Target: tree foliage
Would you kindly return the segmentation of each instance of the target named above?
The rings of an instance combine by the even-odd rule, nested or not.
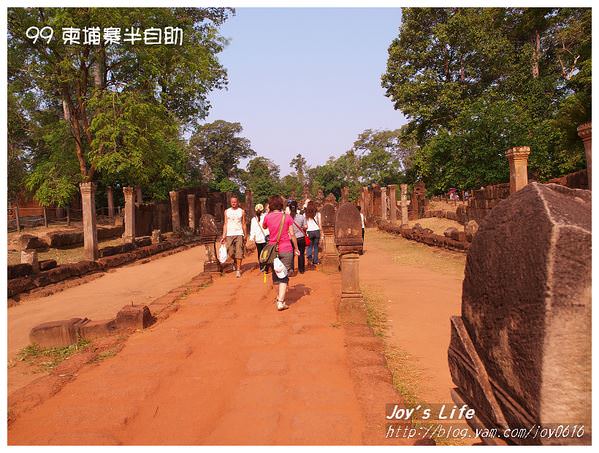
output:
[[[40,154],[40,160],[33,158],[31,179],[27,183],[42,203],[63,203],[77,182],[100,180],[107,184],[141,185],[146,192],[163,198],[174,185],[182,184],[186,176],[185,148],[181,140],[181,132],[191,128],[207,115],[210,104],[207,97],[210,91],[226,85],[226,72],[216,57],[227,42],[218,34],[218,28],[227,18],[232,10],[219,8],[9,8],[8,13],[8,81],[16,116],[28,124],[27,129],[51,128],[56,131],[42,134],[32,150],[32,145],[20,147],[22,154]],[[168,27],[181,27],[184,36],[182,45],[107,44],[65,44],[59,35],[62,27],[85,27],[151,28]],[[41,39],[35,43],[24,34],[30,26],[51,26],[57,36],[49,43]],[[71,137],[62,144],[68,149],[57,149],[45,142],[45,138],[64,132],[65,127]],[[45,175],[59,178],[63,183],[51,190],[44,189]],[[51,112],[53,116],[40,125],[36,118],[38,110]],[[51,163],[67,159],[64,173]],[[78,168],[78,176],[72,175],[70,162],[73,158]],[[33,98],[26,103],[18,101]]]
[[[509,173],[504,151],[513,146],[529,145],[532,149],[529,166],[533,177],[543,180],[575,170],[585,165],[582,143],[576,136],[576,126],[590,119],[591,90],[591,10],[564,8],[404,8],[399,35],[390,46],[386,73],[382,76],[382,84],[397,110],[401,110],[409,120],[404,136],[412,136],[418,146],[406,170],[409,181],[421,178],[435,191],[440,192],[452,187],[468,188],[505,180]]]

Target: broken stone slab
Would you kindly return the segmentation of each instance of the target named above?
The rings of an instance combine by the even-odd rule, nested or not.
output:
[[[29,250],[27,249],[34,250],[32,249],[43,251],[49,249],[49,244],[45,241],[36,236],[29,234],[23,234],[18,238],[19,246],[20,250]]]
[[[444,232],[444,236],[450,238],[457,232],[457,228],[453,227],[448,227]]]
[[[65,347],[75,343],[79,340],[79,328],[88,318],[72,318],[68,320],[53,321],[40,324],[32,328],[29,336],[31,343],[36,344],[43,348]]]
[[[115,319],[106,320],[96,321],[87,320],[87,322],[81,324],[79,332],[79,335],[83,338],[87,340],[94,340],[94,339],[111,335],[118,331],[118,327]]]
[[[531,183],[501,202],[488,214],[472,241],[467,259],[462,298],[462,317],[453,317],[449,357],[449,364],[456,395],[476,411],[478,422],[486,428],[525,427],[533,425],[580,424],[585,425],[585,436],[581,438],[536,438],[533,443],[548,444],[590,444],[591,411],[591,192],[550,184]],[[516,443],[525,443],[519,439],[510,439]]]
[[[116,323],[119,329],[143,329],[151,325],[155,321],[148,307],[144,305],[126,305],[117,314],[116,319]]]

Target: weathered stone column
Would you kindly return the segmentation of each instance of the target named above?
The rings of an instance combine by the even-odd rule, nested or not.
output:
[[[592,124],[590,121],[579,126],[577,129],[579,137],[583,140],[583,143],[585,148],[585,152],[587,167],[588,184],[589,190],[592,190]]]
[[[134,242],[135,238],[135,213],[134,190],[132,187],[123,187],[124,198],[125,203],[124,210],[124,231],[123,238],[125,242]]]
[[[329,203],[325,203],[320,211],[321,217],[321,231],[324,236],[324,242],[323,253],[321,261],[321,268],[324,272],[331,273],[339,271],[339,258],[335,240],[335,231],[336,211],[335,206]]]
[[[143,203],[142,190],[140,186],[138,186],[134,189],[136,189],[136,198],[135,202],[140,204]]]
[[[390,217],[390,221],[391,223],[395,223],[397,219],[397,212],[396,193],[397,185],[395,184],[391,184],[387,186],[389,190],[389,197]]]
[[[172,232],[179,232],[181,228],[180,220],[179,205],[179,191],[171,191],[169,192],[171,208],[172,226]]]
[[[506,156],[509,160],[510,172],[510,194],[512,194],[523,188],[528,184],[527,163],[530,152],[530,148],[527,146],[522,146],[518,147],[514,147],[506,151]]]
[[[115,222],[114,221],[114,204],[113,193],[113,189],[112,187],[108,187],[107,186],[106,191],[108,206],[108,216],[111,223]]]
[[[207,198],[205,197],[201,197],[199,198],[200,202],[200,214],[199,212],[200,220],[203,215],[208,214],[207,209]]]
[[[347,203],[343,203],[337,212],[335,223],[335,241],[340,258],[341,278],[341,298],[340,311],[353,308],[357,302],[361,302],[362,298],[359,283],[359,255],[363,249],[362,233],[360,216],[357,209],[353,204]]]
[[[408,210],[407,189],[408,188],[407,184],[401,184],[400,187],[401,193],[400,198],[401,196],[400,206],[401,204],[401,225],[408,225]]]
[[[161,230],[159,229],[153,229],[152,232],[151,238],[152,244],[157,244],[161,242]]]
[[[82,200],[82,217],[84,241],[84,258],[90,261],[94,261],[98,259],[98,246],[96,222],[95,193],[95,184],[90,182],[85,183],[80,183],[80,189]]]
[[[196,198],[195,194],[189,194],[187,195],[188,207],[188,226],[192,232],[195,231],[196,225],[195,199]]]
[[[21,251],[21,264],[30,264],[32,267],[32,272],[35,274],[39,273],[39,266],[38,255],[37,250],[33,249],[27,249]]]
[[[387,188],[385,187],[381,187],[381,216],[382,220],[386,221],[388,217],[387,214]]]
[[[219,201],[215,203],[215,218],[217,223],[223,222],[224,220],[224,214],[223,203]]]

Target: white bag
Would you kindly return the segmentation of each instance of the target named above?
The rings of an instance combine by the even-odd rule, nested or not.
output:
[[[218,255],[218,259],[221,264],[223,264],[227,261],[228,255],[227,248],[225,244],[221,244],[219,248]]]
[[[281,260],[278,257],[274,259],[273,264],[273,268],[278,278],[285,278],[287,275],[287,269],[286,267]]]

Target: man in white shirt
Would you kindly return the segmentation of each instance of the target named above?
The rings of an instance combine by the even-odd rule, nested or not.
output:
[[[247,237],[247,232],[246,219],[244,210],[239,207],[239,202],[237,197],[233,196],[230,200],[231,207],[225,210],[224,215],[223,235],[220,243],[226,243],[228,254],[234,258],[235,264],[236,276],[241,278],[241,264],[243,257],[245,244]]]

